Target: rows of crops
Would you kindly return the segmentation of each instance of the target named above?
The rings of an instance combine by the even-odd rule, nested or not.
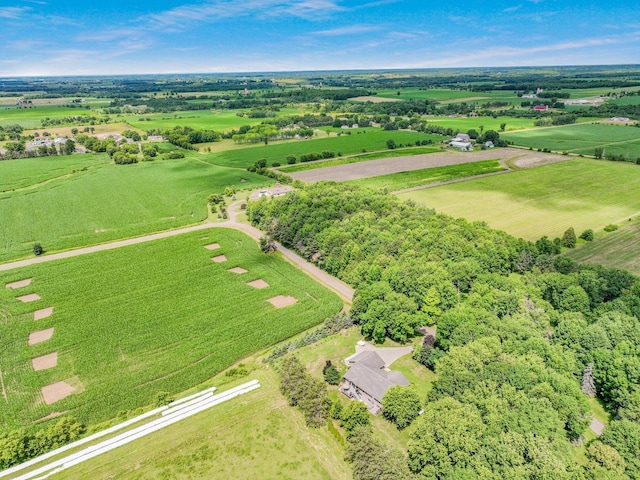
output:
[[[205,219],[207,198],[212,193],[222,193],[228,185],[240,189],[257,187],[268,183],[270,179],[239,169],[227,168],[201,162],[194,158],[148,162],[124,166],[115,165],[104,155],[91,157],[73,156],[68,160],[58,156],[53,160],[46,157],[0,162],[0,178],[4,178],[3,171],[9,171],[9,185],[19,186],[57,173],[46,174],[46,167],[61,159],[61,172],[67,171],[78,163],[89,161],[94,164],[91,168],[31,189],[14,192],[0,193],[0,262],[30,254],[34,242],[40,242],[46,250],[50,251],[98,243],[120,238],[189,225]]]
[[[69,410],[85,421],[94,422],[111,418],[120,411],[150,404],[158,391],[178,392],[204,381],[239,359],[315,325],[338,310],[341,305],[339,298],[278,257],[262,254],[254,241],[241,233],[226,229],[211,229],[161,240],[10,271],[2,274],[0,284],[29,277],[33,280],[26,293],[37,292],[43,299],[26,305],[12,299],[17,291],[0,288],[0,301],[5,309],[0,317],[0,364],[8,397],[7,402],[0,402],[0,422],[12,425],[28,423],[51,412]],[[39,401],[39,387],[63,380],[77,387],[78,393],[47,407]],[[58,351],[58,367],[36,373],[31,369],[30,358]],[[29,332],[55,327],[54,337],[49,341],[29,347],[26,340]],[[292,295],[298,302],[278,311],[265,300],[278,295]],[[224,254],[228,260],[219,264],[211,261],[212,252],[202,248],[213,241],[222,245],[215,255]],[[30,311],[49,306],[56,308],[52,317],[34,322]],[[246,282],[262,278],[270,285],[264,289],[251,288]],[[235,265],[248,269],[247,273],[239,275],[226,271]]]

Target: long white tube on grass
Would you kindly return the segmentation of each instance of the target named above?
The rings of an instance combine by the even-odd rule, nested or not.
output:
[[[240,395],[259,388],[260,384],[256,379],[221,393],[203,398],[197,398],[189,405],[182,405],[170,412],[165,416],[104,441],[99,444],[89,447],[18,477],[14,480],[29,480],[39,475],[47,473],[42,477],[38,477],[38,480],[46,478],[55,473],[128,443],[211,407]],[[17,467],[27,468],[21,465]],[[163,411],[168,410],[163,407]]]

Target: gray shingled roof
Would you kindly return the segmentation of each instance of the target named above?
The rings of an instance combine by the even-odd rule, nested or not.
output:
[[[388,389],[395,385],[402,385],[407,386],[411,384],[402,373],[397,371],[387,372],[381,368],[385,365],[383,361],[375,352],[368,351],[357,355],[350,360],[351,366],[343,378],[347,380],[380,402]],[[376,368],[375,365],[381,365]]]

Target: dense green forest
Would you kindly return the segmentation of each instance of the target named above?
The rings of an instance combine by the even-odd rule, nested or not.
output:
[[[365,335],[381,342],[387,336],[400,342],[409,338],[418,326],[438,324],[435,345],[425,344],[415,357],[438,374],[424,411],[412,427],[407,460],[410,470],[427,478],[522,478],[611,479],[640,478],[640,321],[640,281],[626,271],[583,265],[538,251],[536,245],[488,228],[485,224],[453,218],[401,202],[387,194],[336,184],[313,184],[282,198],[252,202],[247,207],[251,223],[356,288],[352,315]],[[589,442],[582,457],[577,453],[591,419],[587,402],[588,395],[596,395],[615,417],[601,438]]]

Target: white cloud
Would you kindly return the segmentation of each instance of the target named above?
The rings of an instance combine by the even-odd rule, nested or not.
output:
[[[313,32],[311,33],[317,35],[330,36],[351,35],[365,33],[378,30],[381,28],[379,27],[364,25],[352,25],[332,29]]]
[[[0,18],[13,19],[11,20],[19,19],[26,15],[31,9],[30,7],[0,7]]]

